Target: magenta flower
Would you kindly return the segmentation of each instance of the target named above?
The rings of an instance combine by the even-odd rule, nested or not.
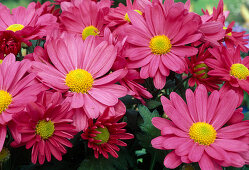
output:
[[[108,106],[113,106],[118,103],[118,98],[125,96],[127,92],[126,88],[115,83],[127,74],[127,70],[123,69],[118,70],[110,74],[106,75],[110,70],[116,58],[116,50],[113,45],[109,45],[105,40],[99,44],[96,44],[95,37],[91,36],[83,42],[81,38],[77,36],[70,36],[63,39],[59,38],[53,39],[47,43],[47,48],[49,57],[54,66],[38,62],[34,62],[34,70],[42,82],[48,86],[60,92],[65,93],[66,101],[70,102],[72,109],[84,108],[84,112],[80,112],[83,114],[87,114],[87,117],[92,118],[97,118],[104,109]]]
[[[246,142],[245,140],[249,132],[249,121],[241,121],[232,125],[224,126],[232,117],[239,101],[239,98],[234,91],[231,90],[221,95],[218,91],[213,91],[209,97],[205,86],[199,84],[194,94],[189,88],[186,92],[187,105],[179,95],[174,92],[171,93],[170,100],[165,97],[161,97],[161,101],[165,112],[171,120],[157,117],[152,119],[152,122],[154,126],[161,130],[161,135],[151,141],[153,147],[158,149],[173,150],[165,157],[164,164],[167,168],[175,168],[183,162],[185,163],[198,162],[201,169],[203,170],[218,169],[229,166],[238,167],[244,166],[249,159],[244,155],[247,155],[249,150],[248,139]]]
[[[72,147],[72,144],[67,140],[72,138],[76,134],[75,127],[71,123],[73,122],[72,117],[72,112],[68,111],[70,104],[68,103],[62,103],[62,95],[58,92],[50,94],[49,92],[44,92],[40,97],[39,102],[35,103],[30,103],[27,107],[26,111],[20,113],[15,117],[14,121],[17,125],[17,130],[21,135],[21,139],[20,143],[16,142],[16,141],[12,143],[12,146],[17,146],[26,145],[26,149],[32,148],[32,152],[31,157],[32,163],[36,163],[38,158],[40,164],[43,164],[46,157],[47,161],[51,161],[51,153],[57,160],[62,160],[62,154],[65,154],[66,152],[65,146]]]
[[[134,11],[129,11],[128,14],[132,24],[131,26],[127,27],[127,34],[128,36],[127,41],[132,46],[125,52],[130,61],[129,68],[141,68],[140,73],[141,78],[145,79],[149,77],[153,78],[154,84],[157,89],[162,89],[166,82],[166,78],[169,74],[171,70],[181,74],[186,70],[187,66],[185,58],[196,54],[198,49],[186,45],[194,42],[200,39],[202,35],[196,31],[199,27],[200,17],[196,14],[188,12],[183,3],[172,3],[165,1],[164,7],[160,2],[154,3],[152,7],[148,6],[147,7],[144,12],[145,18],[136,12]]]

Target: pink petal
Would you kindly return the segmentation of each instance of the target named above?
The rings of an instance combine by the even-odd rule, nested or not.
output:
[[[180,158],[180,157],[177,156],[173,150],[172,152],[171,152],[165,157],[164,162],[165,167],[172,169],[173,169],[179,166],[182,162]]]

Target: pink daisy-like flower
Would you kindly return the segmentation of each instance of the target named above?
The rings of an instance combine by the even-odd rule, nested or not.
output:
[[[127,70],[121,69],[105,76],[110,70],[116,58],[116,50],[113,45],[110,45],[105,41],[99,44],[96,43],[94,36],[90,36],[84,42],[79,36],[67,36],[62,39],[61,38],[53,39],[47,43],[47,49],[49,57],[54,66],[50,65],[49,63],[45,64],[40,62],[34,62],[33,67],[39,78],[43,83],[52,88],[65,94],[66,100],[71,103],[71,108],[83,108],[89,118],[97,118],[104,109],[108,106],[113,106],[118,103],[118,98],[125,96],[127,92],[126,88],[118,84],[114,84],[127,74]]]
[[[0,14],[0,31],[10,30],[23,37],[28,40],[41,38],[45,36],[51,25],[56,25],[57,18],[51,14],[45,14],[41,16],[40,17],[41,13],[39,11],[37,12],[35,8],[36,4],[34,2],[29,4],[27,8],[21,7],[19,7],[12,9],[12,13],[7,7],[0,4],[1,13]]]
[[[211,58],[206,60],[207,65],[213,69],[214,70],[210,70],[208,74],[211,76],[216,76],[221,78],[221,80],[225,81],[225,83],[222,88],[226,91],[227,91],[232,88],[234,90],[238,93],[240,97],[240,101],[242,101],[243,97],[243,90],[249,93],[249,69],[248,71],[249,65],[249,56],[244,58],[243,60],[241,59],[240,54],[240,49],[239,47],[235,48],[237,49],[231,48],[228,50],[224,47],[219,47],[221,48],[209,49],[210,53],[216,58]]]
[[[28,104],[26,110],[18,114],[14,119],[14,120],[17,125],[18,131],[21,135],[21,143],[13,142],[11,146],[15,146],[26,145],[26,149],[32,148],[32,152],[31,157],[32,163],[36,163],[38,158],[40,164],[43,164],[46,157],[47,161],[51,161],[51,153],[57,160],[62,160],[62,154],[65,154],[66,152],[65,146],[72,147],[72,144],[67,139],[72,139],[75,134],[75,127],[71,123],[73,122],[72,117],[72,112],[68,111],[70,104],[64,102],[62,105],[62,95],[58,92],[51,94],[44,92],[40,100],[42,102],[32,103]]]
[[[92,119],[89,120],[89,126],[81,135],[82,139],[84,139],[88,140],[88,147],[93,149],[95,157],[98,158],[100,153],[101,154],[106,158],[108,159],[108,153],[110,153],[113,157],[117,158],[118,156],[119,155],[115,152],[121,150],[117,147],[120,146],[127,146],[127,144],[119,139],[131,139],[135,137],[132,134],[128,133],[127,134],[125,129],[123,129],[127,124],[126,122],[122,122],[118,123],[118,122],[124,115],[124,114],[113,116],[112,117],[109,113],[109,109],[106,109],[102,115],[97,119],[95,123],[94,123]]]
[[[234,21],[230,23],[227,28],[225,26],[224,28],[226,31],[225,39],[224,40],[225,42],[227,47],[230,48],[238,47],[239,46],[241,50],[242,51],[247,53],[249,49],[246,45],[248,44],[248,39],[244,38],[248,36],[249,35],[244,33],[246,33],[246,31],[238,32],[231,31],[233,30],[233,27],[235,23]]]
[[[170,93],[170,100],[165,97],[161,97],[161,101],[165,112],[171,120],[157,117],[152,119],[152,122],[154,126],[161,130],[161,135],[151,141],[153,147],[158,149],[173,150],[165,157],[164,164],[167,168],[175,168],[183,162],[185,163],[198,162],[200,167],[202,170],[221,169],[221,166],[225,167],[229,166],[238,167],[244,166],[248,159],[245,158],[245,154],[247,154],[249,149],[248,141],[240,140],[248,135],[249,123],[248,121],[241,121],[235,124],[224,126],[233,115],[238,103],[238,97],[234,91],[230,90],[226,94],[222,95],[217,91],[212,92],[209,98],[205,86],[199,85],[194,94],[189,88],[186,92],[187,105],[185,102],[179,95],[174,92]]]
[[[111,1],[107,0],[101,0],[103,1],[97,3],[90,0],[80,0],[78,1],[66,2],[62,2],[61,5],[62,12],[60,18],[60,20],[62,24],[62,28],[70,33],[76,34],[82,37],[83,41],[84,40],[90,35],[98,36],[103,35],[103,31],[106,25],[106,21],[104,20],[104,16],[109,12],[110,4],[111,6]]]
[[[36,99],[36,95],[43,90],[43,85],[35,81],[35,74],[28,74],[27,76],[27,72],[31,66],[31,62],[24,61],[20,62],[16,61],[14,54],[8,54],[0,63],[0,123],[1,127],[0,144],[0,149],[1,151],[6,135],[6,126],[8,122],[12,120],[12,116],[21,111],[22,111],[29,102],[34,102]],[[9,129],[14,133],[12,128]]]
[[[198,50],[193,47],[185,45],[195,42],[200,39],[202,35],[197,32],[201,18],[196,14],[188,12],[183,3],[171,3],[171,1],[165,1],[164,8],[160,2],[154,3],[152,7],[148,6],[147,7],[144,12],[145,18],[136,12],[134,11],[129,11],[128,14],[132,24],[131,26],[127,26],[127,41],[130,45],[130,48],[125,52],[130,61],[128,68],[141,68],[140,73],[141,78],[145,79],[149,77],[153,78],[155,87],[158,89],[162,89],[166,82],[166,78],[169,74],[171,70],[181,74],[186,70],[187,66],[185,58],[196,54]]]
[[[193,87],[196,83],[197,85],[204,84],[208,91],[218,90],[219,88],[220,87],[216,84],[220,84],[223,82],[217,77],[208,75],[209,72],[211,68],[207,66],[207,65],[205,62],[206,59],[212,57],[212,56],[208,51],[206,48],[206,45],[202,45],[199,49],[198,55],[194,56],[190,56],[192,57],[189,59],[187,59],[187,61],[189,68],[188,72],[192,75],[190,78],[188,82],[190,87]]]
[[[144,11],[144,9],[147,5],[151,5],[151,2],[147,0],[134,0],[133,2],[130,0],[126,0],[126,4],[127,6],[121,3],[118,4],[120,5],[116,8],[111,8],[109,13],[106,17],[109,22],[108,26],[115,29],[119,28],[121,26],[129,24],[131,22],[127,13],[128,11],[133,10],[137,12],[141,15],[143,15]]]

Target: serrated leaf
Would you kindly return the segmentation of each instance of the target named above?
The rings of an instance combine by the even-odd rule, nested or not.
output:
[[[159,130],[153,126],[152,122],[151,121],[153,117],[159,117],[159,114],[155,109],[152,114],[150,111],[147,107],[143,105],[139,105],[138,110],[143,119],[144,122],[140,125],[141,130],[146,133],[150,135],[150,137],[154,137],[159,135],[158,134]]]

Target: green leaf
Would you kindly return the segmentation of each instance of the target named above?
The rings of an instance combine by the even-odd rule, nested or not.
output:
[[[160,134],[158,129],[154,127],[151,121],[153,117],[159,117],[159,113],[155,110],[151,113],[149,109],[145,106],[143,105],[139,105],[138,110],[143,119],[144,122],[140,125],[141,130],[146,133],[150,135],[152,137],[160,136],[157,134]]]
[[[249,112],[245,112],[247,113],[244,113],[244,119],[242,120],[249,120]]]
[[[154,100],[149,100],[151,101],[147,102],[147,107],[150,109],[154,109],[158,107],[159,106],[161,106],[161,102]]]

